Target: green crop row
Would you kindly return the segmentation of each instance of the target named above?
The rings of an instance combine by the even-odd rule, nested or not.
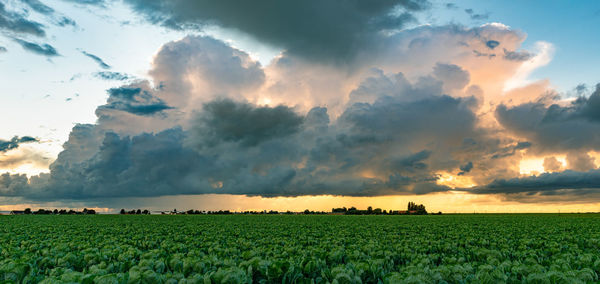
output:
[[[597,283],[600,270],[600,215],[591,214],[551,215],[498,215],[382,216],[290,216],[275,215],[250,216],[246,215],[218,216],[130,216],[108,215],[84,216],[0,216],[0,283]]]

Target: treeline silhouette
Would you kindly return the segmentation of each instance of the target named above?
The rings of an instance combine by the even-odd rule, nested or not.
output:
[[[229,210],[207,211],[203,211],[191,209],[186,211],[177,211],[177,209],[170,211],[155,211],[161,214],[180,215],[226,215],[235,214],[258,215],[271,215],[284,214],[292,215],[296,214],[313,215],[323,215],[327,214],[340,215],[427,215],[428,213],[424,205],[422,204],[417,204],[413,202],[409,202],[406,210],[383,210],[380,208],[373,209],[370,205],[366,210],[360,210],[355,207],[345,208],[347,207],[336,208],[332,208],[331,212],[319,211],[312,211],[308,209],[301,212],[283,211],[268,210],[258,211],[248,211],[234,212]],[[138,209],[129,211],[124,209],[121,209],[120,214],[129,215],[142,215],[151,214],[151,211]],[[440,212],[433,214],[442,214]]]
[[[345,208],[347,207],[337,208],[332,208],[332,213],[336,214],[351,215],[427,215],[428,213],[424,205],[422,204],[417,204],[413,202],[409,202],[406,210],[382,210],[381,208],[377,208],[373,209],[370,205],[366,210],[360,210],[355,207]],[[441,212],[436,213],[441,215]]]
[[[22,211],[16,210],[11,211],[10,214],[15,215],[92,215],[96,214],[96,210],[84,208],[82,211],[77,211],[70,209],[71,210],[61,209],[48,210],[44,209],[38,209],[37,211],[33,211],[29,208],[26,208],[26,209]]]

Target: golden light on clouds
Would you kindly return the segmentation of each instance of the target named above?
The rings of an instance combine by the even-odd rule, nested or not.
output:
[[[456,175],[445,172],[440,172],[436,174],[438,174],[439,178],[437,181],[437,184],[448,186],[452,188],[467,188],[472,187],[477,185],[472,179],[471,177],[463,175]]]

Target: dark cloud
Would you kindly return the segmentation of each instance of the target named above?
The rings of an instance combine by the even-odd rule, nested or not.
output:
[[[460,166],[460,172],[458,174],[459,176],[464,175],[469,172],[473,169],[473,164],[470,160],[468,163]]]
[[[42,14],[52,14],[54,13],[54,9],[46,5],[38,0],[21,0],[25,3],[35,11]]]
[[[486,42],[486,46],[491,49],[493,49],[500,45],[500,42],[499,42],[495,40],[489,40]]]
[[[17,34],[25,34],[37,36],[41,37],[45,36],[44,26],[37,22],[28,20],[23,15],[16,13],[7,11],[4,4],[0,1],[0,29],[7,32]]]
[[[101,68],[106,69],[110,69],[111,67],[111,66],[107,64],[99,57],[93,54],[89,53],[85,51],[81,51],[82,53],[83,54],[88,57],[95,61]]]
[[[204,105],[204,113],[199,117],[196,131],[198,136],[202,137],[208,146],[213,146],[219,143],[226,142],[238,142],[246,146],[254,146],[266,140],[278,137],[286,136],[297,132],[302,122],[302,118],[295,113],[289,108],[285,106],[269,107],[254,107],[248,104],[242,104],[236,103],[230,100],[221,100],[208,103]]]
[[[514,155],[518,150],[522,150],[530,148],[533,145],[529,142],[519,142],[515,145],[511,145],[500,149],[495,153],[493,155],[491,158],[494,159],[509,157]]]
[[[262,42],[285,48],[289,53],[313,60],[343,62],[353,58],[357,51],[372,47],[381,31],[402,28],[405,23],[415,20],[411,13],[425,9],[431,5],[427,1],[407,0],[381,0],[365,2],[359,1],[320,1],[316,0],[300,1],[283,1],[272,0],[256,2],[240,1],[179,1],[161,0],[157,1],[127,0],[134,10],[144,15],[151,21],[171,28],[180,29],[215,25],[240,31],[249,34]]]
[[[72,19],[67,17],[61,16],[56,21],[56,23],[57,25],[62,27],[67,26],[71,26],[76,27],[77,25],[77,23]]]
[[[0,138],[0,153],[3,153],[13,149],[15,149],[19,147],[19,145],[25,143],[37,142],[39,141],[35,138],[28,136],[19,137],[15,136],[11,140],[5,141],[7,140],[1,140]]]
[[[129,110],[128,104],[155,101],[156,96],[145,87],[134,84],[110,90],[107,104],[98,108],[100,125],[78,125],[74,128],[57,159],[50,167],[51,173],[33,177],[24,189],[15,185],[3,187],[4,196],[19,196],[30,200],[83,199],[118,197],[133,197],[217,193],[275,196],[319,195],[324,194],[359,196],[368,196],[394,194],[423,194],[451,190],[447,186],[436,185],[436,170],[456,168],[457,164],[445,162],[445,155],[454,147],[460,147],[466,137],[474,136],[476,117],[472,110],[474,98],[457,98],[441,95],[441,87],[423,81],[439,82],[431,77],[425,77],[417,84],[404,86],[402,90],[390,89],[388,95],[381,94],[373,103],[357,103],[351,106],[335,121],[330,121],[326,108],[316,106],[304,116],[285,106],[268,107],[221,99],[207,102],[187,130],[175,126],[160,132],[131,135],[119,134],[103,128],[103,112]]]
[[[473,53],[478,57],[488,57],[490,59],[494,58],[497,55],[493,53],[485,53],[475,50],[473,50]]]
[[[588,88],[586,84],[578,84],[575,88],[576,93],[580,96],[584,94],[584,93],[588,91]]]
[[[148,116],[156,114],[172,108],[160,99],[154,96],[148,91],[138,87],[121,87],[119,88],[113,88],[108,90],[109,96],[107,103],[96,110],[97,115],[100,117],[107,111],[114,110],[121,111],[137,115]]]
[[[59,55],[56,49],[52,46],[48,44],[39,44],[15,38],[14,41],[18,43],[24,49],[30,52],[41,55],[50,57],[53,56],[59,56]]]
[[[516,194],[523,193],[531,195],[533,194],[552,195],[573,195],[593,193],[600,193],[600,170],[593,170],[585,172],[567,170],[562,172],[544,173],[538,176],[532,176],[520,178],[506,179],[502,179],[496,180],[484,186],[477,187],[467,191],[478,194]]]
[[[29,186],[28,185],[28,177],[24,174],[18,174],[12,175],[8,173],[3,173],[5,174],[0,174],[0,196],[17,196],[21,195],[28,190]]]
[[[59,26],[77,26],[76,22],[72,19],[68,17],[59,15],[56,14],[54,9],[46,5],[38,0],[23,0],[24,3],[28,5],[31,9],[52,19],[54,23]]]
[[[526,51],[510,51],[506,49],[504,49],[504,54],[503,58],[507,60],[514,61],[525,61],[531,59],[534,55]]]
[[[474,10],[469,8],[470,9],[465,9],[465,12],[469,15],[471,19],[476,20],[487,20],[489,17],[490,13],[480,14],[474,12]]]
[[[501,105],[496,109],[496,118],[506,129],[531,141],[538,147],[543,150],[565,151],[570,150],[600,150],[600,84],[589,97],[580,97],[567,106],[562,106],[555,104],[548,106],[540,102],[528,103],[512,107]]]
[[[123,81],[128,80],[133,78],[129,75],[125,73],[117,72],[102,71],[100,72],[95,72],[93,75],[94,77],[105,80],[110,80]]]
[[[7,51],[7,49],[5,47],[1,46],[0,47],[0,53],[8,52]]]

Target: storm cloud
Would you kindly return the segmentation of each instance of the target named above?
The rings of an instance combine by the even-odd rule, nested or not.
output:
[[[560,172],[548,173],[544,173],[538,176],[531,176],[519,178],[496,180],[484,186],[476,187],[468,192],[479,194],[517,194],[524,193],[528,194],[557,195],[572,195],[596,193],[600,190],[600,170],[595,169],[585,172],[581,172],[568,170]]]
[[[596,86],[595,91],[588,97],[580,97],[566,106],[555,104],[547,105],[541,102],[532,102],[510,107],[505,105],[498,106],[495,113],[498,120],[506,129],[518,135],[526,137],[542,150],[550,151],[555,150],[561,151],[574,150],[600,150],[600,86]]]
[[[375,1],[329,1],[325,2],[313,0],[296,2],[268,1],[253,2],[241,1],[151,1],[128,0],[133,9],[145,16],[150,21],[175,29],[200,28],[210,25],[217,25],[246,33],[263,42],[285,49],[289,53],[313,60],[332,61],[340,63],[353,58],[358,51],[373,46],[382,31],[401,29],[407,22],[415,21],[412,13],[426,9],[431,5],[426,1],[409,0]]]

